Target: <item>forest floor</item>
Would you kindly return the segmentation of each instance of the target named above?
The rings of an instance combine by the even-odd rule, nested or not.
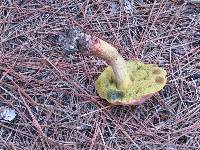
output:
[[[112,150],[148,150],[157,149],[177,150],[200,149],[200,143],[200,28],[200,4],[196,3],[180,1],[127,0],[123,1],[89,0],[3,0],[0,4],[0,149],[18,150],[43,149],[49,149]],[[102,60],[90,55],[77,52],[69,55],[63,44],[56,41],[62,35],[64,30],[72,27],[77,27],[86,32],[97,36],[116,46],[126,60],[138,59],[146,63],[156,64],[163,68],[167,71],[167,85],[159,92],[142,105],[136,106],[112,106],[100,98],[96,92],[94,86],[95,81],[107,64]]]

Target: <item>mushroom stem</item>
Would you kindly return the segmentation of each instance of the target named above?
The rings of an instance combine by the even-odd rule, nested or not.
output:
[[[120,90],[124,91],[128,89],[131,82],[130,78],[128,74],[127,64],[125,60],[123,58],[118,52],[117,49],[108,43],[96,37],[93,37],[92,40],[93,41],[90,48],[89,49],[92,53],[98,57],[102,58],[103,59],[112,67],[115,78],[115,82],[117,83],[117,88]]]
[[[66,38],[60,40],[62,43],[62,40],[65,44],[66,49],[70,51],[67,52],[75,52],[77,48],[78,52],[82,51],[81,52],[89,50],[92,54],[103,59],[110,65],[111,65],[114,75],[114,81],[116,82],[118,90],[126,91],[128,88],[131,82],[130,78],[128,74],[127,64],[125,60],[123,58],[118,52],[116,48],[111,45],[103,40],[98,38],[99,37],[89,35],[85,33],[78,29],[75,29],[71,28],[73,29],[68,29],[66,32]]]

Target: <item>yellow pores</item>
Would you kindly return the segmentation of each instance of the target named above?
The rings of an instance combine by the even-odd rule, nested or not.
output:
[[[121,90],[118,89],[115,81],[115,77],[113,72],[111,66],[108,66],[101,74],[98,78],[95,83],[95,85],[97,92],[101,98],[106,99],[109,103],[116,104],[126,105],[127,104],[135,104],[140,103],[139,101],[144,99],[145,96],[153,94],[161,90],[165,85],[167,80],[166,77],[166,71],[153,64],[145,64],[141,62],[137,61],[127,61],[128,74],[129,74],[131,80],[129,84],[129,88],[125,90],[121,89]]]

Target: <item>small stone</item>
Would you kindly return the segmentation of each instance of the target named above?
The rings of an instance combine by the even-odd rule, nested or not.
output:
[[[16,113],[14,109],[6,108],[2,107],[1,109],[0,107],[0,119],[6,120],[7,121],[11,121],[16,117]]]
[[[72,45],[69,46],[70,49],[74,49],[74,46]]]

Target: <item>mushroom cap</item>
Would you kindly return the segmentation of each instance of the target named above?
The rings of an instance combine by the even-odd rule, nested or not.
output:
[[[129,74],[131,81],[129,88],[125,90],[121,89],[121,90],[118,89],[114,74],[111,66],[108,66],[101,74],[98,78],[95,83],[96,90],[100,97],[106,100],[110,103],[116,105],[138,105],[143,103],[147,100],[155,93],[161,90],[165,85],[167,80],[166,77],[167,73],[164,69],[160,68],[156,65],[152,64],[145,64],[139,61],[127,61],[128,74]]]

